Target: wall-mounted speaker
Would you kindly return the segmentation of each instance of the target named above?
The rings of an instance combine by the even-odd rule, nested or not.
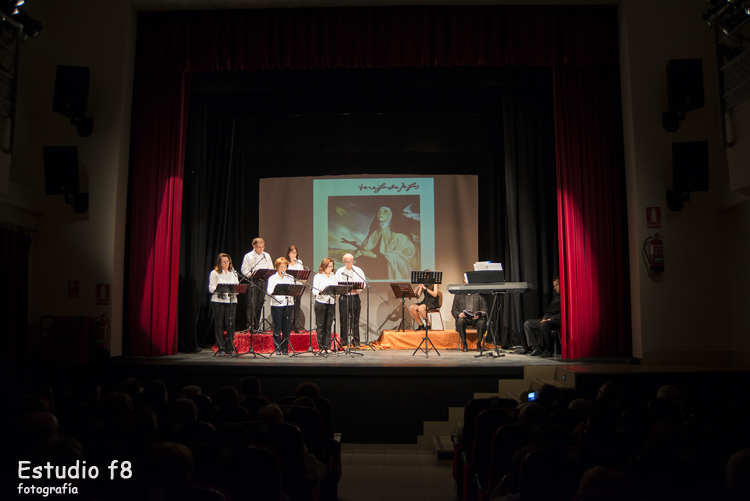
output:
[[[66,194],[79,194],[79,188],[78,161],[77,147],[73,146],[62,146],[60,147],[44,147],[44,155],[45,187],[47,195]]]
[[[82,67],[58,65],[56,75],[53,106],[53,111],[70,118],[80,118],[86,116],[90,77],[90,69],[87,67]]]
[[[673,190],[680,192],[708,191],[709,187],[708,166],[708,141],[696,141],[693,142],[672,143],[672,156]]]
[[[668,61],[667,70],[668,108],[670,112],[687,112],[704,106],[704,93],[702,67],[702,59],[681,59]]]

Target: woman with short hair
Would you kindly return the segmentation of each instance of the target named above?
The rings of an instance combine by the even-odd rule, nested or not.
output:
[[[270,300],[273,329],[273,337],[275,348],[275,353],[279,355],[288,353],[290,340],[291,322],[293,310],[293,301],[291,296],[281,295],[272,295],[277,284],[293,284],[294,282],[291,276],[286,273],[288,265],[288,259],[281,257],[275,260],[274,266],[277,271],[277,273],[268,278],[267,293],[273,296]]]
[[[321,295],[319,294],[330,285],[339,285],[333,270],[334,268],[334,262],[330,257],[326,257],[321,263],[319,267],[319,272],[314,276],[312,292],[315,296],[315,308],[318,349],[327,353],[330,347],[331,341],[332,324],[335,316],[335,299],[333,296]]]

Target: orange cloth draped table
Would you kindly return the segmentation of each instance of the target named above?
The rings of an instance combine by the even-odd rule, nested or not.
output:
[[[424,331],[401,331],[387,330],[382,332],[381,336],[373,342],[373,346],[385,349],[407,349],[416,350],[424,336]],[[429,338],[437,349],[458,349],[459,341],[459,336],[457,330],[431,330],[429,333]],[[475,329],[467,329],[467,345],[469,349],[477,350],[477,335]],[[490,343],[486,343],[487,348],[495,346]]]

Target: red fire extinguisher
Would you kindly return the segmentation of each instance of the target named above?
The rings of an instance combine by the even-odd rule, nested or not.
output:
[[[664,248],[663,241],[661,238],[661,231],[647,238],[642,249],[647,266],[650,273],[661,273],[665,271],[664,260]]]
[[[104,350],[106,350],[108,345],[108,339],[109,321],[107,317],[106,313],[94,319],[93,324],[93,340],[94,348]]]

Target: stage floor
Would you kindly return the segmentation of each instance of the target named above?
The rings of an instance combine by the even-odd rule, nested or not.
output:
[[[276,375],[330,377],[449,377],[524,378],[524,367],[553,367],[576,374],[580,378],[585,375],[641,376],[649,374],[697,374],[738,372],[748,374],[750,367],[727,364],[721,366],[709,365],[640,365],[631,359],[562,359],[559,355],[547,358],[535,357],[501,350],[487,349],[481,358],[476,348],[476,333],[467,331],[469,351],[464,352],[456,348],[458,337],[456,331],[434,331],[429,335],[435,345],[425,354],[424,345],[417,349],[424,335],[420,332],[408,331],[404,332],[386,331],[371,341],[372,348],[363,345],[349,352],[330,352],[326,357],[307,350],[309,343],[309,334],[292,334],[293,347],[298,347],[296,354],[276,355],[269,351],[272,345],[271,334],[255,336],[254,347],[258,348],[259,337],[263,337],[268,349],[256,356],[246,353],[249,343],[237,343],[240,355],[236,357],[215,357],[215,348],[204,348],[201,352],[159,357],[118,357],[111,362],[116,366],[144,367],[151,371],[162,369],[173,371],[192,370],[199,367],[218,374],[235,374],[250,371],[259,375]],[[313,332],[313,346],[318,348]]]
[[[544,358],[506,353],[502,357],[496,358],[483,357],[477,358],[478,350],[463,352],[456,349],[430,349],[427,354],[420,350],[415,353],[413,349],[373,349],[363,346],[352,351],[353,355],[343,352],[331,353],[326,357],[314,355],[306,351],[297,352],[297,357],[291,354],[278,356],[265,353],[266,359],[247,354],[243,354],[238,357],[216,357],[212,349],[205,349],[198,353],[181,353],[176,355],[154,358],[122,357],[131,363],[156,364],[175,364],[281,366],[353,367],[357,366],[368,367],[454,367],[469,368],[509,366],[520,367],[534,365],[563,365],[570,362],[559,358]]]
[[[519,367],[535,365],[559,365],[563,363],[559,356],[544,358],[520,355],[500,349],[496,352],[492,343],[485,343],[484,356],[478,357],[476,330],[467,330],[467,343],[469,351],[465,352],[458,349],[459,337],[456,330],[436,330],[429,333],[430,346],[428,351],[424,340],[424,332],[384,330],[377,338],[371,339],[371,348],[363,344],[348,354],[342,351],[331,352],[326,356],[314,354],[308,350],[311,339],[314,352],[318,349],[315,331],[311,336],[307,333],[291,334],[292,350],[286,355],[273,355],[273,337],[267,333],[253,335],[251,344],[251,336],[244,332],[235,334],[235,345],[240,357],[214,357],[216,347],[193,354],[181,354],[157,359],[161,363],[219,364],[279,366],[286,367],[304,366],[385,368],[389,367],[414,368],[425,367],[448,368],[468,368]],[[247,353],[251,346],[260,355],[264,355],[266,359]],[[366,341],[363,335],[361,341]],[[296,349],[296,355],[291,354]]]

